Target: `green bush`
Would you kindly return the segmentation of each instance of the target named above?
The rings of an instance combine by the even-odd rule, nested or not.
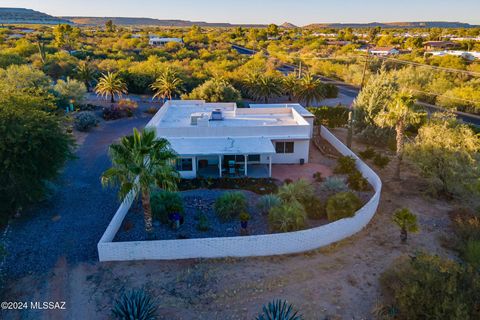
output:
[[[353,157],[349,156],[342,156],[337,159],[337,164],[335,168],[334,169],[334,173],[339,174],[350,174],[356,171],[357,170],[356,165],[356,161]]]
[[[206,232],[207,231],[210,229],[210,223],[206,214],[203,213],[198,216],[198,220],[197,229],[200,231]]]
[[[390,162],[390,158],[386,156],[382,156],[381,154],[377,154],[373,159],[373,164],[382,169],[386,167],[389,163]]]
[[[328,198],[326,208],[327,216],[329,221],[334,221],[348,217],[352,217],[355,213],[362,205],[361,200],[352,192],[342,192],[334,195]]]
[[[357,136],[361,142],[370,145],[384,147],[395,145],[395,133],[393,129],[387,128],[381,128],[371,125],[362,129],[357,135]]]
[[[74,120],[74,124],[75,128],[79,131],[87,131],[94,127],[98,125],[98,120],[94,113],[89,111],[83,111],[85,112],[80,112],[75,115]]]
[[[143,290],[137,291],[131,291],[126,293],[122,295],[120,299],[116,301],[115,305],[112,309],[112,314],[115,319],[128,320],[149,320],[156,319],[157,313],[157,308],[153,299]]]
[[[326,178],[322,185],[325,190],[335,192],[347,191],[348,189],[344,179],[345,178],[332,176],[327,178]]]
[[[480,240],[469,240],[466,244],[464,248],[462,256],[465,261],[466,262],[470,264],[476,268],[480,268]]]
[[[368,181],[366,180],[358,170],[356,170],[348,176],[347,181],[350,188],[357,191],[363,191],[368,189],[369,185]]]
[[[329,107],[326,106],[322,107],[311,107],[307,109],[315,116],[315,125],[323,125],[330,128],[343,127],[348,124],[348,117],[349,109],[345,107],[340,106],[334,107]]]
[[[314,195],[314,191],[313,187],[310,182],[303,179],[302,179],[286,184],[279,188],[277,195],[279,196],[281,200],[285,202],[298,201],[303,204]]]
[[[270,195],[265,195],[259,198],[258,202],[257,203],[257,207],[261,212],[263,214],[268,214],[268,213],[271,209],[272,208],[281,204],[281,200],[279,196],[274,194],[268,194]]]
[[[372,147],[368,147],[363,151],[359,152],[360,157],[363,159],[368,160],[374,158],[376,155],[376,151]]]
[[[304,203],[303,205],[307,214],[308,218],[316,220],[318,220],[326,218],[325,204],[317,197],[313,196]]]
[[[315,172],[313,175],[314,180],[319,183],[324,181],[323,177],[322,172],[318,171],[319,172]]]
[[[403,258],[390,267],[380,278],[383,296],[387,299],[387,303],[395,306],[399,310],[398,319],[449,319],[453,320],[480,319],[479,296],[480,298],[480,276],[479,271],[472,268],[463,266],[451,260],[445,260],[435,256],[421,254],[412,258]]]
[[[269,213],[269,223],[272,230],[278,232],[287,232],[299,230],[305,227],[305,223],[306,215],[305,210],[302,204],[297,201],[292,201],[272,208]]]
[[[160,190],[152,193],[151,198],[151,205],[153,218],[158,220],[164,224],[168,224],[170,221],[169,215],[173,213],[179,213],[183,217],[184,210],[183,201],[182,197],[178,193],[169,191]]]
[[[295,311],[293,306],[285,301],[279,300],[274,300],[273,302],[269,302],[267,306],[264,305],[263,308],[262,313],[257,316],[256,320],[301,320],[303,319],[302,315],[298,314],[298,311]]]
[[[222,195],[216,200],[215,205],[215,210],[219,218],[223,221],[229,221],[239,216],[240,213],[246,211],[247,207],[246,197],[245,197],[244,193],[238,191],[236,192],[227,192]]]

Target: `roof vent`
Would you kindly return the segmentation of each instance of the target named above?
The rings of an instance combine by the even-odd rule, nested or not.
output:
[[[211,113],[210,121],[219,121],[223,120],[222,110],[220,109],[214,109]]]

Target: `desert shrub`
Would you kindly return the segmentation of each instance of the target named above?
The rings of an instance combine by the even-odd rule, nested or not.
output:
[[[73,79],[67,78],[66,82],[65,80],[58,80],[54,87],[54,91],[57,96],[59,100],[59,106],[63,107],[67,105],[71,102],[75,104],[81,104],[87,92],[87,88],[83,82]]]
[[[155,107],[149,107],[145,112],[149,114],[152,114],[153,115],[157,113],[159,109]]]
[[[374,158],[376,155],[376,151],[372,147],[368,147],[363,151],[359,152],[359,154],[362,159],[366,159],[366,160]]]
[[[241,192],[227,192],[222,195],[216,200],[215,205],[215,210],[219,218],[223,221],[227,221],[231,220],[235,218],[242,212],[246,211],[247,207],[246,196]]]
[[[307,109],[315,116],[315,125],[323,125],[330,128],[343,127],[348,124],[348,117],[349,109],[345,107],[340,106],[334,107],[329,107],[326,106],[322,107],[311,107]]]
[[[319,183],[323,181],[324,180],[321,172],[319,170],[317,173],[316,171],[313,175],[314,180]]]
[[[74,127],[79,131],[87,131],[94,127],[98,125],[98,120],[96,116],[93,112],[88,111],[84,111],[76,114],[74,118]]]
[[[388,156],[384,156],[380,154],[376,154],[374,158],[373,159],[373,164],[382,169],[386,167],[389,163],[390,162],[390,158]]]
[[[358,191],[363,191],[367,189],[368,189],[369,184],[368,182],[362,175],[358,170],[356,170],[350,174],[349,175],[347,179],[348,184],[351,189]]]
[[[371,125],[373,126],[368,126],[362,129],[357,135],[357,136],[361,142],[369,145],[385,147],[387,146],[395,150],[395,134],[393,130],[389,128],[381,128]]]
[[[468,240],[464,248],[462,256],[465,261],[466,262],[470,264],[476,268],[480,268],[480,240]]]
[[[198,216],[198,218],[197,229],[204,232],[209,230],[210,228],[210,223],[206,214],[203,213]]]
[[[480,294],[480,275],[478,271],[470,267],[463,266],[451,260],[445,260],[435,256],[421,254],[415,257],[402,259],[393,264],[380,278],[383,294],[389,302],[399,310],[398,319],[457,319],[480,319],[480,311],[478,298]]]
[[[115,319],[128,320],[147,320],[156,319],[157,313],[157,308],[154,301],[146,292],[142,290],[137,291],[133,290],[135,291],[130,291],[122,295],[120,299],[116,301],[115,305],[112,309],[112,314]]]
[[[321,219],[326,218],[325,204],[317,197],[314,196],[309,199],[306,199],[305,203],[303,205],[307,214],[307,217],[311,219],[317,220]]]
[[[353,157],[349,156],[342,156],[337,159],[337,164],[335,168],[334,169],[334,173],[339,174],[350,174],[356,171],[356,161]]]
[[[335,192],[339,192],[348,190],[348,188],[345,182],[344,178],[340,177],[331,176],[331,177],[326,178],[322,185],[325,190]]]
[[[302,229],[305,225],[306,213],[304,208],[302,204],[297,201],[291,201],[272,208],[269,213],[269,222],[270,226],[273,231],[282,232],[287,232],[294,231]]]
[[[267,306],[263,305],[262,313],[257,316],[256,320],[302,320],[303,318],[294,308],[290,303],[289,305],[286,301],[278,300],[273,300],[275,301],[269,302]]]
[[[261,212],[263,214],[268,214],[268,213],[271,209],[272,208],[277,206],[281,204],[281,200],[280,197],[274,194],[269,194],[261,197],[259,199],[257,203],[257,207]]]
[[[152,212],[153,218],[158,220],[162,223],[167,224],[170,222],[170,215],[173,213],[179,213],[183,218],[184,209],[182,197],[178,193],[169,191],[160,190],[158,191],[154,191],[151,196],[151,202]]]
[[[287,202],[294,201],[298,201],[302,204],[304,204],[306,200],[312,198],[314,193],[314,190],[310,182],[302,179],[296,181],[289,184],[285,184],[279,188],[277,195],[279,196],[282,201]]]
[[[241,95],[239,91],[232,86],[227,80],[223,79],[217,79],[213,78],[215,79],[208,80],[201,85],[192,90],[192,91],[189,95],[185,94],[183,98],[195,100],[204,100],[208,102],[229,102],[236,101],[241,99]]]
[[[329,221],[334,221],[348,217],[352,217],[362,204],[361,200],[352,192],[340,192],[328,198],[326,208],[327,216]]]
[[[118,104],[114,104],[103,108],[103,112],[102,115],[105,120],[114,120],[127,117],[132,117],[136,108],[137,108],[137,104],[135,101],[127,100],[121,100]]]

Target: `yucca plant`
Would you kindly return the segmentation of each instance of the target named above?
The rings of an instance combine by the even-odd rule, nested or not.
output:
[[[298,311],[294,310],[293,306],[285,301],[279,299],[268,303],[268,305],[263,307],[262,313],[257,316],[256,320],[303,320],[303,316],[298,313]]]
[[[157,307],[154,300],[143,290],[132,290],[122,295],[119,300],[116,301],[115,305],[112,310],[112,313],[115,319],[130,320],[152,320],[157,318],[156,311],[157,311]]]

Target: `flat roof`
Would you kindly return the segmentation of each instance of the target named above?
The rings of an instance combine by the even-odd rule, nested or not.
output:
[[[170,101],[162,115],[158,120],[156,126],[160,128],[179,127],[192,127],[191,120],[192,115],[203,115],[208,118],[210,113],[217,109],[221,109],[223,118],[221,121],[208,121],[208,127],[240,127],[263,126],[282,126],[309,125],[306,121],[300,117],[296,117],[292,112],[292,108],[297,110],[292,104],[290,108],[281,108],[274,106],[270,108],[266,107],[261,110],[258,108],[237,108],[235,103],[207,103],[195,100],[189,101],[184,100],[180,101]],[[305,109],[302,109],[306,112],[310,115]],[[199,127],[202,125],[195,125]]]
[[[250,104],[250,108],[292,108],[296,110],[301,116],[306,117],[316,117],[304,107],[298,103],[294,103],[292,104]]]
[[[168,138],[172,148],[180,155],[221,155],[254,154],[275,154],[275,149],[270,139],[266,138],[253,137],[249,138],[241,137],[229,137],[225,138]]]

